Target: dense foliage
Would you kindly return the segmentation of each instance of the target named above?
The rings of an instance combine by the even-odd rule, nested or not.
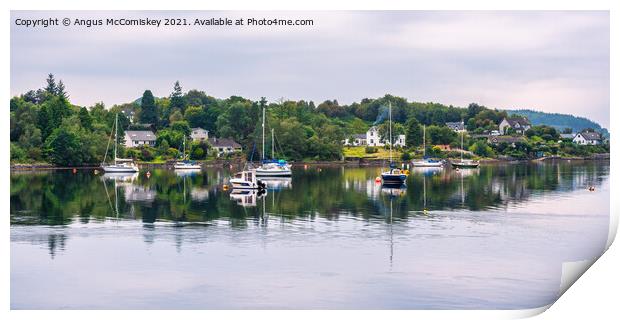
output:
[[[497,129],[506,112],[488,108],[474,103],[462,108],[434,103],[409,102],[404,98],[388,95],[375,99],[366,98],[348,105],[341,105],[335,100],[327,100],[315,106],[314,102],[284,100],[269,102],[264,98],[256,101],[237,96],[221,99],[215,98],[197,89],[184,93],[179,81],[175,82],[169,97],[156,98],[150,90],[145,90],[141,98],[133,102],[106,108],[101,102],[89,107],[72,106],[63,83],[50,74],[46,80],[46,86],[12,98],[10,102],[10,120],[11,159],[13,163],[45,162],[63,166],[100,163],[103,159],[115,116],[119,115],[119,138],[122,142],[125,130],[154,130],[157,135],[157,146],[126,150],[119,148],[119,156],[148,161],[162,161],[180,157],[185,136],[187,153],[194,159],[207,159],[215,154],[207,142],[189,142],[190,128],[199,127],[209,130],[210,137],[231,138],[241,144],[246,158],[257,160],[261,155],[261,109],[266,108],[266,133],[274,129],[276,157],[292,160],[340,160],[344,155],[342,141],[356,134],[365,133],[372,125],[377,125],[381,136],[387,137],[388,104],[392,106],[393,139],[404,133],[408,147],[403,158],[419,154],[422,143],[422,126],[426,127],[427,150],[434,156],[445,157],[454,155],[439,149],[433,149],[431,145],[448,145],[460,149],[460,136],[445,126],[445,122],[464,121],[468,130],[473,133],[484,133]],[[596,152],[608,152],[608,146],[594,147],[575,146],[566,142],[558,143],[559,132],[551,126],[536,126],[527,132],[525,141],[513,144],[488,145],[485,138],[464,137],[465,149],[480,157],[503,155],[519,158],[533,157],[541,152],[566,154],[587,155]],[[271,139],[267,139],[265,150],[272,150]]]

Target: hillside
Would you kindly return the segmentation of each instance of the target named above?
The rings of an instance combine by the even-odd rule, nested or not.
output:
[[[550,113],[524,109],[525,110],[506,110],[509,115],[519,115],[527,117],[533,125],[539,125],[543,124],[555,127],[560,130],[568,127],[572,129],[574,133],[587,128],[592,128],[603,133],[603,135],[608,137],[609,133],[607,129],[602,127],[597,123],[586,118],[566,114]]]

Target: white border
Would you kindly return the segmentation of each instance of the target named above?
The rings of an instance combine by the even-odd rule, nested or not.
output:
[[[10,4],[3,0],[2,25],[1,23],[3,41],[6,45],[2,51],[3,75],[0,80],[3,88],[2,99],[8,104],[10,97],[10,62],[9,58],[10,10],[101,10],[105,9],[120,10],[179,10],[183,9],[194,10],[236,9],[255,10],[380,10],[410,9],[457,10],[611,10],[611,88],[617,88],[618,63],[615,58],[618,54],[618,1],[591,0],[587,1],[568,0],[555,2],[538,0],[504,1],[476,0],[461,1],[455,0],[413,2],[405,0],[394,0],[389,3],[369,0],[335,2],[331,0],[300,1],[272,0],[255,1],[243,0],[214,2],[194,0],[188,1],[143,0],[120,3],[109,1],[86,1],[78,3],[70,0],[23,0]],[[489,319],[527,317],[543,312],[545,308],[515,311],[284,311],[262,311],[249,313],[242,311],[107,311],[100,312],[84,311],[10,311],[10,291],[8,285],[4,285],[0,297],[4,312],[12,318],[20,319],[41,318],[84,319],[148,317],[154,319],[164,319],[181,316],[185,319],[196,319],[208,316],[220,318],[242,318],[289,319],[293,318],[305,319],[354,317],[360,319],[373,319],[384,317],[408,319],[413,316],[419,316],[425,319]],[[540,318],[555,319],[581,319],[595,315],[595,319],[618,317],[617,303],[620,263],[620,251],[615,245],[582,278],[567,291],[549,311],[544,313]],[[2,251],[6,257],[0,265],[3,285],[10,282],[9,241],[9,152],[9,141],[8,137],[9,116],[0,117],[5,136],[0,142],[4,151],[2,158],[1,183],[5,216],[2,220]],[[611,210],[613,223],[610,227],[609,246],[617,230],[619,197],[612,197]],[[617,189],[617,177],[618,157],[612,157],[611,188],[612,195]],[[610,132],[615,133],[619,127],[617,110],[611,108]],[[618,106],[618,94],[610,89],[612,106]],[[620,144],[612,137],[612,149],[617,151]]]

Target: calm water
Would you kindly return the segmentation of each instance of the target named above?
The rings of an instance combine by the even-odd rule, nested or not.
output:
[[[609,162],[563,162],[559,163],[485,166],[475,170],[439,170],[413,171],[404,189],[382,189],[374,180],[381,168],[296,168],[292,179],[272,181],[266,194],[235,194],[222,188],[231,173],[225,169],[211,169],[179,175],[172,171],[155,170],[149,179],[145,175],[101,177],[88,170],[74,174],[68,171],[11,174],[11,307],[15,309],[333,309],[511,309],[539,307],[553,302],[558,295],[563,262],[591,259],[603,252],[609,228]],[[585,188],[594,184],[594,193]]]

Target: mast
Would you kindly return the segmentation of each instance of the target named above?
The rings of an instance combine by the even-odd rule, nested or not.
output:
[[[461,162],[463,162],[463,151],[464,153],[463,144],[463,137],[464,135],[461,131]]]
[[[425,125],[423,125],[423,158],[425,158],[425,149],[426,151],[425,144],[425,140],[426,142],[425,135]]]
[[[392,119],[391,106],[391,102],[389,102],[389,135],[390,153],[390,166],[392,162]]]
[[[272,127],[271,134],[271,139],[272,137],[271,146],[271,155],[272,159],[275,159],[274,146],[274,130]]]
[[[117,153],[118,135],[118,114],[117,112],[115,119],[115,134],[114,153],[114,163],[116,166],[117,162]]]
[[[264,160],[265,158],[265,108],[263,105],[262,116],[262,153],[261,155],[262,159],[260,160]]]

